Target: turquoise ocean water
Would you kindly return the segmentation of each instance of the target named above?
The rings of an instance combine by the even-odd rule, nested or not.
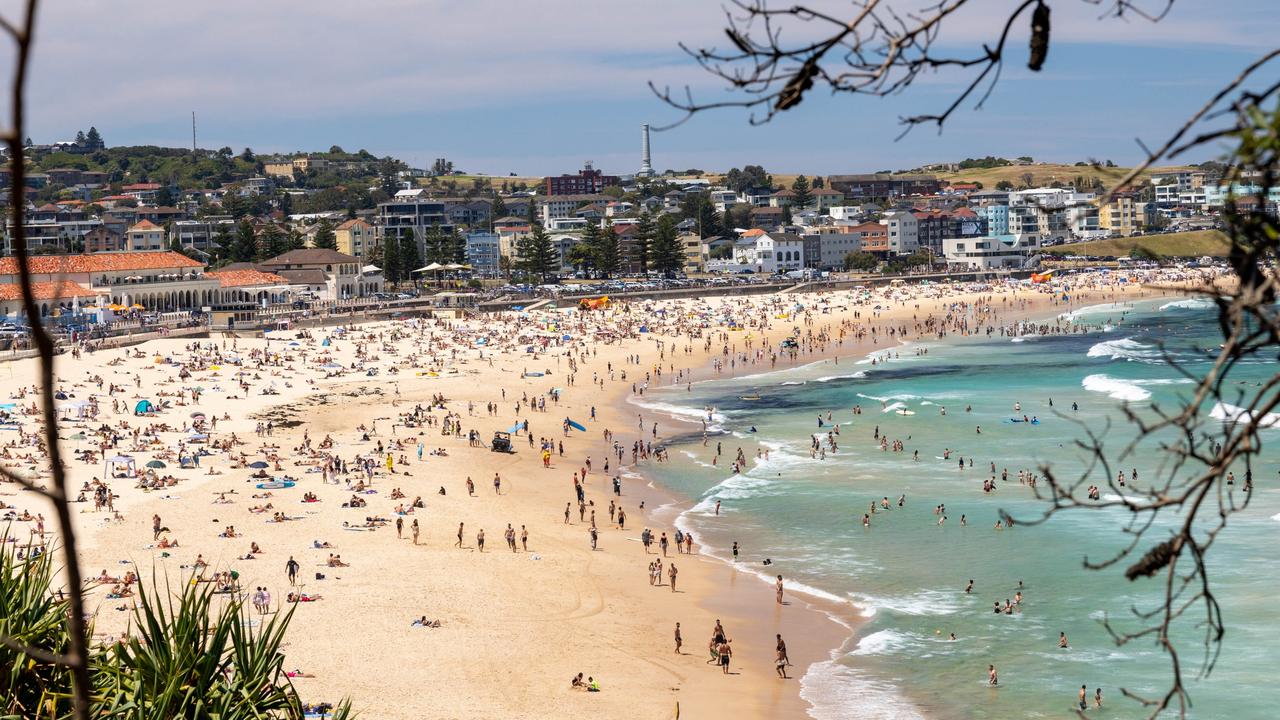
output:
[[[1125,401],[1147,414],[1153,402],[1168,408],[1194,387],[1162,358],[1160,345],[1190,371],[1205,367],[1219,341],[1213,308],[1202,300],[1091,307],[1076,311],[1077,319],[1103,326],[1098,332],[1072,336],[967,338],[902,345],[887,363],[858,357],[819,363],[649,392],[642,404],[691,418],[710,416],[710,442],[693,435],[668,444],[671,461],[648,468],[655,480],[697,501],[677,520],[713,554],[727,559],[732,541],[741,543],[743,572],[786,575],[789,586],[857,606],[867,619],[827,662],[814,666],[803,679],[803,694],[820,720],[848,718],[1066,718],[1081,684],[1103,688],[1105,707],[1088,713],[1099,718],[1145,718],[1143,709],[1120,695],[1121,686],[1150,694],[1164,689],[1170,673],[1167,658],[1147,639],[1116,647],[1098,621],[1105,615],[1130,628],[1129,607],[1150,607],[1159,593],[1158,580],[1126,581],[1121,565],[1101,572],[1082,568],[1083,557],[1100,558],[1123,543],[1124,511],[1071,511],[1040,525],[994,530],[1000,508],[1019,518],[1035,517],[1045,506],[1016,476],[1048,461],[1061,476],[1079,476],[1086,457],[1073,443],[1084,434],[1072,419],[1106,431],[1109,446],[1117,450],[1136,433],[1119,412]],[[1255,493],[1250,508],[1235,516],[1213,550],[1211,569],[1228,630],[1221,658],[1209,679],[1194,680],[1202,650],[1191,624],[1180,634],[1196,718],[1260,718],[1280,716],[1280,686],[1271,681],[1280,661],[1273,631],[1280,626],[1276,550],[1280,545],[1280,455],[1268,447],[1254,466]],[[1152,479],[1162,459],[1153,442],[1114,467]],[[811,458],[810,445],[828,411],[840,429],[837,452]],[[1265,380],[1278,370],[1276,362],[1258,358],[1236,369],[1237,381]],[[1024,600],[1015,615],[993,614],[991,604],[1013,598],[1020,581]],[[1010,476],[991,493],[982,492],[993,462]],[[905,445],[905,452],[883,452],[874,436],[875,429]],[[863,527],[862,514],[885,496],[892,506]],[[734,476],[728,469],[740,447],[748,459],[746,472]],[[988,662],[1000,669],[1000,689],[986,687]],[[1057,648],[1058,632],[1066,631],[1071,648]],[[1039,417],[1039,424],[1009,422],[1023,415]],[[937,505],[946,507],[946,524],[937,526]],[[1224,415],[1224,408],[1205,407],[1206,417]],[[717,466],[710,464],[718,441],[723,449]],[[1221,431],[1221,421],[1211,419],[1206,431]],[[1263,435],[1280,443],[1280,427]],[[1091,480],[1110,494],[1100,473]],[[1164,537],[1158,524],[1148,545]],[[757,390],[761,400],[742,400]]]

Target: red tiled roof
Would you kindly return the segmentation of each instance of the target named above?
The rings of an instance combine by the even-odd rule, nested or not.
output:
[[[238,287],[263,285],[288,284],[287,280],[279,275],[252,269],[239,269],[235,270],[223,270],[206,273],[206,276],[217,279],[221,287]]]
[[[143,219],[128,229],[131,231],[143,231],[159,230],[163,229],[147,219]]]
[[[56,300],[63,299],[95,297],[96,293],[74,282],[64,280],[57,282],[32,282],[32,292],[34,300]],[[0,284],[0,301],[9,301],[20,300],[22,296],[22,289],[19,283]]]
[[[204,264],[179,253],[168,251],[148,251],[144,252],[117,252],[71,255],[51,255],[31,257],[29,265],[33,274],[83,273],[88,272],[145,270],[167,268],[202,268]],[[17,275],[17,265],[14,257],[0,258],[0,275]]]

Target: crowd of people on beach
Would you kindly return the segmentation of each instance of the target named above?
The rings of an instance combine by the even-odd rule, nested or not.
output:
[[[81,478],[76,512],[96,519],[96,528],[134,527],[150,513],[150,532],[139,529],[133,546],[117,554],[131,569],[118,579],[103,570],[95,582],[118,611],[130,608],[139,573],[131,567],[144,549],[160,560],[180,553],[191,579],[267,615],[285,606],[324,603],[349,594],[335,574],[373,559],[365,552],[342,558],[339,539],[371,532],[387,542],[410,541],[414,547],[458,549],[486,554],[485,529],[439,515],[430,498],[474,498],[509,515],[499,524],[508,553],[537,560],[553,548],[530,540],[543,522],[580,526],[591,552],[643,554],[649,585],[676,593],[680,572],[671,556],[701,552],[687,527],[653,528],[642,493],[623,492],[623,469],[668,461],[663,432],[679,422],[640,412],[632,429],[600,423],[594,398],[609,389],[638,397],[658,385],[691,389],[696,380],[759,372],[818,358],[842,359],[858,347],[872,347],[876,364],[895,361],[900,340],[968,335],[1025,336],[1088,332],[1093,326],[1061,317],[1049,322],[1006,318],[1066,302],[1040,287],[939,285],[847,290],[812,295],[708,297],[620,304],[606,310],[509,311],[477,319],[413,318],[339,327],[274,331],[257,338],[221,337],[91,353],[93,365],[57,377],[59,432],[72,478]],[[13,433],[0,442],[0,464],[46,484],[48,449],[32,383],[15,384],[0,418]],[[509,436],[511,449],[529,461],[494,473],[482,500],[469,474],[441,477],[431,466],[457,456],[488,457],[495,434]],[[24,538],[6,525],[3,541],[46,550],[55,537],[33,495],[9,499],[0,500],[5,519],[31,528]],[[704,447],[716,442],[708,463],[731,474],[748,473],[754,461],[768,460],[769,449],[729,451],[704,417],[699,423]],[[163,507],[194,502],[198,489],[212,490],[213,527],[161,520]],[[508,382],[440,392],[431,383],[493,368],[498,360],[518,363]],[[814,458],[850,451],[836,416],[824,410],[808,450]],[[530,483],[563,482],[565,509],[529,507],[523,493]],[[708,641],[708,661],[729,675],[734,644],[718,619]],[[379,416],[315,427],[312,415],[343,405],[377,408]],[[885,437],[877,426],[873,437],[881,451],[918,458],[918,440]],[[267,589],[281,577],[255,560],[285,556],[283,597]],[[1083,278],[1073,292],[1102,298],[1108,290],[1103,278]],[[784,680],[791,660],[778,633],[772,670]],[[448,607],[435,619],[422,615],[413,625],[449,630]],[[869,502],[862,524],[891,509],[888,496]],[[982,489],[991,494],[1009,480],[992,465]],[[599,350],[611,346],[632,348],[625,357],[600,362]],[[599,681],[578,674],[571,686],[598,693]],[[319,528],[316,514],[333,507],[341,519]],[[255,520],[292,528],[259,536]],[[100,630],[100,641],[119,641],[127,629]],[[606,533],[639,540],[640,549],[607,540]],[[1018,469],[1018,483],[1035,488],[1035,473]],[[776,602],[783,607],[784,576],[777,575]],[[1017,599],[996,611],[1013,613],[1023,602]],[[677,622],[674,648],[682,655],[682,635]],[[211,566],[203,554],[230,559]],[[580,418],[563,408],[572,398]],[[220,412],[205,409],[212,397]],[[641,526],[626,523],[637,512]]]

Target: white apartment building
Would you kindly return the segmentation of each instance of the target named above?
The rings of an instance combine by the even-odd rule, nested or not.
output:
[[[918,220],[912,211],[889,211],[884,214],[880,223],[885,226],[888,242],[888,249],[891,254],[903,255],[910,254],[916,251],[919,245],[919,235]]]
[[[943,252],[949,268],[957,270],[986,270],[1004,268],[1015,269],[1022,268],[1029,257],[1033,255],[1040,246],[1040,237],[1034,234],[1014,234],[1010,235],[961,238],[949,238],[943,240]]]

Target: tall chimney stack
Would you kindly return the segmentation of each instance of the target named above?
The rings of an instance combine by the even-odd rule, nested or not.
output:
[[[636,174],[639,177],[652,177],[656,174],[651,164],[650,146],[649,125],[645,122],[642,126],[642,162],[641,167]]]

